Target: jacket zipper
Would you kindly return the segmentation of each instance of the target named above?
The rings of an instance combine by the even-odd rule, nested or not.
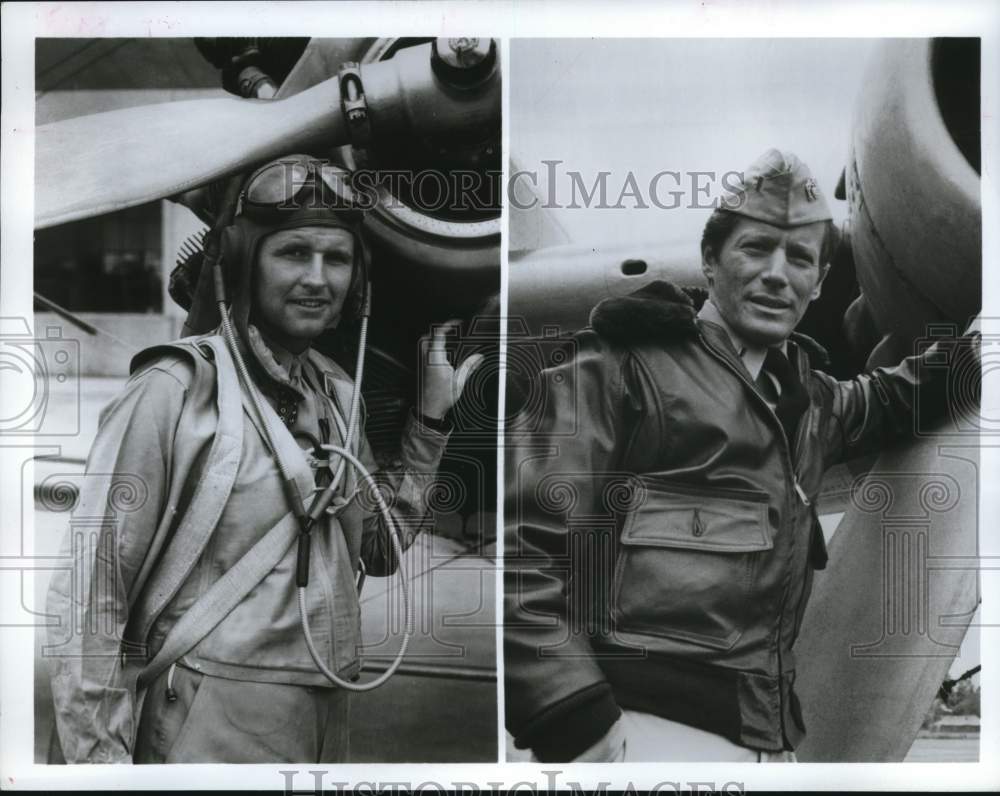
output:
[[[774,411],[757,391],[755,386],[749,378],[731,363],[727,359],[722,353],[717,351],[701,332],[698,332],[702,342],[711,355],[721,362],[745,384],[750,387],[751,392],[764,409],[767,415],[779,429],[780,438],[784,444],[786,463],[794,490],[804,505],[808,507],[811,503],[798,480],[792,455],[792,449],[785,430]],[[783,744],[786,736],[784,698],[782,682],[783,673],[782,648],[782,631],[784,612],[788,599],[788,586],[782,592],[777,629],[777,646],[779,709],[779,719]],[[796,434],[796,443],[803,434],[804,423],[800,421]]]

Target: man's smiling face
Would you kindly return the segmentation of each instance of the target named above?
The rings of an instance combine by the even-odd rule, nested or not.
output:
[[[354,261],[354,236],[350,231],[334,227],[306,226],[275,232],[264,239],[259,247],[253,287],[253,318],[265,334],[287,350],[297,353],[305,350],[315,338],[340,318],[351,284]]]
[[[811,301],[819,296],[821,283],[827,269],[819,262],[826,228],[825,221],[784,229],[752,218],[741,218],[718,251],[707,250],[703,256],[703,270],[709,281],[712,300],[734,332],[749,343],[767,346],[779,344],[789,336],[799,322]]]

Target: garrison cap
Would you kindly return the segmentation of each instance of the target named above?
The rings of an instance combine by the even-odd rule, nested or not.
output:
[[[791,227],[833,219],[830,209],[815,179],[806,165],[795,154],[771,148],[759,157],[745,170],[741,186],[730,196],[723,198],[720,206],[724,209],[780,227]]]

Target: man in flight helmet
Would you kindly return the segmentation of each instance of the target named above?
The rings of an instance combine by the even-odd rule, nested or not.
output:
[[[446,417],[479,359],[471,356],[454,370],[443,353],[447,324],[421,343],[422,392],[402,431],[400,471],[380,474],[380,490],[392,497],[380,512],[362,471],[334,451],[351,450],[365,472],[378,469],[359,423],[354,379],[311,345],[320,334],[366,313],[368,256],[360,226],[363,214],[346,173],[306,156],[290,156],[266,165],[243,182],[232,223],[219,231],[220,264],[213,284],[224,313],[218,329],[143,351],[132,360],[131,379],[103,412],[74,516],[92,516],[101,520],[85,532],[71,527],[63,547],[74,567],[55,574],[48,609],[63,620],[50,632],[52,684],[59,741],[67,762],[334,762],[348,758],[349,690],[334,686],[320,668],[347,682],[358,679],[361,636],[357,574],[391,575],[399,564],[388,526],[398,525],[403,549],[429,524],[426,497],[452,429]],[[325,508],[315,502],[333,482]]]

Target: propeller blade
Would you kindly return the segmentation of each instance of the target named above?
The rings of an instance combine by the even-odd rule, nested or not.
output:
[[[977,527],[980,461],[979,451],[960,430],[975,428],[979,410],[965,406],[962,415],[882,453],[864,481],[856,482],[845,514],[830,542],[828,567],[815,578],[815,593],[807,608],[795,648],[797,663],[795,686],[810,733],[795,751],[801,762],[887,762],[904,760],[962,643],[979,601],[977,582],[979,564]]]
[[[42,228],[130,207],[188,190],[283,153],[306,150],[320,145],[325,149],[348,142],[348,131],[340,109],[340,90],[335,77],[290,97],[273,102],[223,98],[192,100],[130,108],[64,120],[36,127],[36,168],[35,227]]]

